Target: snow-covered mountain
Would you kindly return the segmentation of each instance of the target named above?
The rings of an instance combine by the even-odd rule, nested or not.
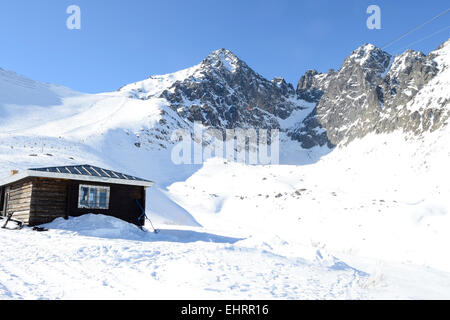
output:
[[[156,97],[165,99],[171,109],[177,112],[183,118],[192,122],[199,121],[208,126],[219,128],[248,128],[275,128],[279,126],[277,119],[286,119],[293,111],[302,107],[302,102],[297,99],[292,85],[286,83],[283,79],[279,78],[269,81],[254,71],[245,63],[228,50],[220,49],[207,56],[199,65],[170,75],[149,77],[149,79],[123,87],[119,91],[127,93],[130,97],[144,100],[148,100]]]
[[[109,283],[101,290],[92,285],[92,294],[109,292],[112,298],[139,291],[140,297],[149,297],[145,286],[176,289],[181,281],[185,286],[178,297],[189,298],[193,288],[196,297],[277,298],[399,298],[450,297],[450,261],[445,253],[447,249],[450,205],[447,198],[450,191],[448,161],[450,154],[449,126],[450,40],[427,55],[409,50],[395,57],[368,43],[353,51],[338,70],[325,74],[310,70],[301,77],[296,89],[280,77],[269,81],[257,73],[230,51],[223,48],[212,53],[196,66],[170,74],[156,76],[124,86],[117,91],[97,94],[84,94],[59,86],[40,83],[8,71],[0,70],[0,169],[6,176],[10,169],[89,163],[157,181],[156,186],[149,191],[148,211],[157,224],[168,230],[158,238],[142,236],[130,226],[91,217],[84,221],[56,222],[48,237],[31,233],[10,235],[0,230],[1,242],[16,250],[0,249],[8,261],[0,271],[0,297],[76,297],[83,292],[69,294],[70,288],[60,289],[57,279],[43,289],[29,289],[26,283],[45,282],[40,272],[59,265],[67,267],[67,257],[73,258],[69,267],[76,271],[89,260],[94,275],[68,271],[74,283]],[[193,121],[200,122],[207,128],[256,128],[281,129],[280,165],[254,166],[213,158],[200,165],[176,165],[171,161],[172,133],[181,128],[193,132]],[[52,263],[43,264],[34,253],[38,244],[44,245],[53,256]],[[181,270],[191,270],[181,279],[174,277]],[[115,240],[99,236],[96,226]],[[124,274],[132,285],[123,291]],[[27,252],[27,258],[14,256],[14,252]],[[142,281],[140,275],[147,273],[151,281]],[[104,252],[108,259],[97,258],[97,252]],[[117,265],[128,272],[114,272]],[[81,244],[76,237],[88,236]],[[10,276],[11,272],[22,274],[19,278]],[[126,229],[126,236],[114,227]],[[50,245],[55,238],[60,245]],[[153,252],[169,252],[162,256]],[[135,273],[135,281],[127,276]]]
[[[418,134],[436,130],[446,124],[449,116],[448,72],[450,40],[427,55],[409,50],[395,57],[370,44],[365,44],[350,54],[339,70],[323,74],[313,70],[301,77],[296,90],[282,78],[276,78],[270,81],[258,74],[229,50],[221,49],[210,54],[198,65],[172,74],[156,76],[122,87],[116,92],[91,95],[78,93],[66,88],[36,82],[6,71],[0,70],[0,107],[3,113],[1,131],[8,132],[15,129],[39,135],[92,140],[118,129],[134,136],[133,146],[150,148],[167,148],[171,132],[177,128],[191,128],[194,121],[202,122],[205,127],[224,129],[231,128],[272,128],[280,129],[304,148],[327,145],[331,148],[341,143],[346,143],[372,132],[385,133],[401,130]]]
[[[417,135],[436,130],[446,124],[450,114],[449,107],[449,67],[450,41],[446,41],[436,50],[426,55],[420,52],[409,50],[395,57],[368,43],[354,51],[345,61],[338,71],[331,71],[327,74],[320,74],[315,71],[308,72],[300,81],[297,91],[301,97],[318,102],[312,113],[294,129],[290,132],[290,136],[300,141],[305,148],[326,144],[333,146],[366,136],[369,132],[388,133],[397,130],[412,132]]]

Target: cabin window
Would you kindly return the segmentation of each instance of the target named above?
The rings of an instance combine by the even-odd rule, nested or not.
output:
[[[95,209],[102,209],[106,210],[109,209],[110,187],[105,187],[85,185],[80,185],[79,190],[79,195],[78,208]]]

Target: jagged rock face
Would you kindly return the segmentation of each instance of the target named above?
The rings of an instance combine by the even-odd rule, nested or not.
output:
[[[418,134],[445,126],[450,115],[448,109],[450,77],[450,40],[428,55],[409,50],[395,57],[368,43],[352,52],[337,71],[331,70],[326,74],[309,69],[301,78],[296,89],[282,78],[275,78],[269,81],[252,70],[248,65],[226,49],[220,49],[210,54],[197,66],[169,75],[151,77],[144,81],[129,85],[121,89],[132,98],[147,100],[156,99],[167,105],[188,123],[198,121],[209,127],[220,129],[237,128],[283,129],[291,139],[299,141],[304,148],[326,145],[331,148],[340,144],[345,144],[371,133],[388,133],[398,129]]]
[[[305,148],[309,148],[317,144],[322,145],[326,143],[330,146],[336,145],[345,138],[349,130],[355,130],[361,136],[367,133],[370,129],[367,124],[372,123],[378,118],[379,107],[376,89],[377,78],[382,74],[389,65],[392,56],[371,45],[365,45],[354,51],[344,62],[339,71],[327,76],[327,87],[322,89],[324,92],[312,114],[308,116],[302,124],[292,132],[292,137],[300,141]],[[358,131],[351,127],[359,126]]]
[[[396,57],[391,67],[386,76],[381,82],[379,86],[379,99],[384,107],[383,114],[387,116],[380,120],[377,126],[377,132],[389,132],[397,129],[402,128],[406,131],[411,131],[416,133],[420,133],[418,129],[420,125],[419,121],[422,117],[420,113],[415,113],[403,107],[414,98],[419,91],[432,79],[435,77],[438,71],[437,64],[429,57],[420,52],[409,50],[404,53]],[[431,126],[430,119],[426,120],[425,118],[430,115],[430,111],[438,115],[440,107],[437,108],[428,108],[423,114],[425,124],[423,131],[429,130]]]
[[[228,50],[221,49],[208,56],[200,65],[200,70],[201,77],[192,77],[176,82],[160,95],[170,103],[172,109],[176,110],[181,116],[191,121],[199,121],[210,127],[229,128],[278,128],[277,118],[286,119],[297,107],[294,87],[280,78],[276,78],[272,81],[267,80],[255,72]]]
[[[317,103],[323,95],[324,91],[328,84],[327,74],[320,73],[315,70],[308,70],[301,78],[299,82],[298,81],[297,91],[296,91],[299,98],[304,100],[308,102],[313,102]]]
[[[396,57],[390,69],[381,84],[382,88],[382,94],[380,98],[386,107],[394,107],[399,105],[403,105],[423,87],[427,83],[437,74],[437,64],[429,57],[420,52],[409,50],[404,53]]]
[[[347,143],[357,138],[361,138],[371,132],[386,133],[399,129],[417,134],[430,130],[434,130],[442,126],[448,118],[448,100],[444,99],[436,104],[429,104],[421,110],[412,110],[408,105],[414,105],[416,95],[438,74],[438,66],[434,60],[436,52],[427,56],[422,53],[409,50],[393,59],[389,54],[371,45],[365,45],[354,51],[346,60],[338,72],[329,74],[325,76],[321,75],[322,83],[315,79],[319,74],[313,71],[306,74],[301,78],[297,92],[302,98],[318,102],[311,114],[289,131],[291,138],[300,141],[305,149],[320,145],[326,144],[331,147],[343,143]]]

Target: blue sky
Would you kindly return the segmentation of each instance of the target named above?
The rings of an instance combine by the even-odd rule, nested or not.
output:
[[[386,1],[344,0],[340,1],[310,0],[143,0],[42,0],[38,1],[22,0],[3,0],[0,4],[0,67],[25,75],[36,80],[60,84],[85,92],[98,92],[115,90],[125,84],[144,79],[153,74],[162,74],[176,71],[197,64],[211,51],[224,47],[232,51],[245,61],[257,72],[270,79],[279,75],[295,85],[305,70],[313,68],[326,73],[331,68],[339,68],[343,60],[352,50],[365,43],[369,42],[381,47],[389,42],[447,9],[449,5],[447,0],[418,1],[390,0]],[[450,37],[450,28],[426,40],[410,45],[450,25],[450,12],[386,49],[389,53],[397,53],[406,47],[428,52]],[[66,25],[67,15],[66,8],[74,3],[81,8],[82,30],[67,30]],[[369,30],[366,26],[367,15],[366,10],[371,3],[381,7],[382,30]]]

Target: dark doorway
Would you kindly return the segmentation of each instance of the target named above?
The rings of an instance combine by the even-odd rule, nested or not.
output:
[[[7,205],[9,194],[9,187],[1,187],[0,190],[0,207],[1,211],[0,212],[0,216],[6,216]]]

